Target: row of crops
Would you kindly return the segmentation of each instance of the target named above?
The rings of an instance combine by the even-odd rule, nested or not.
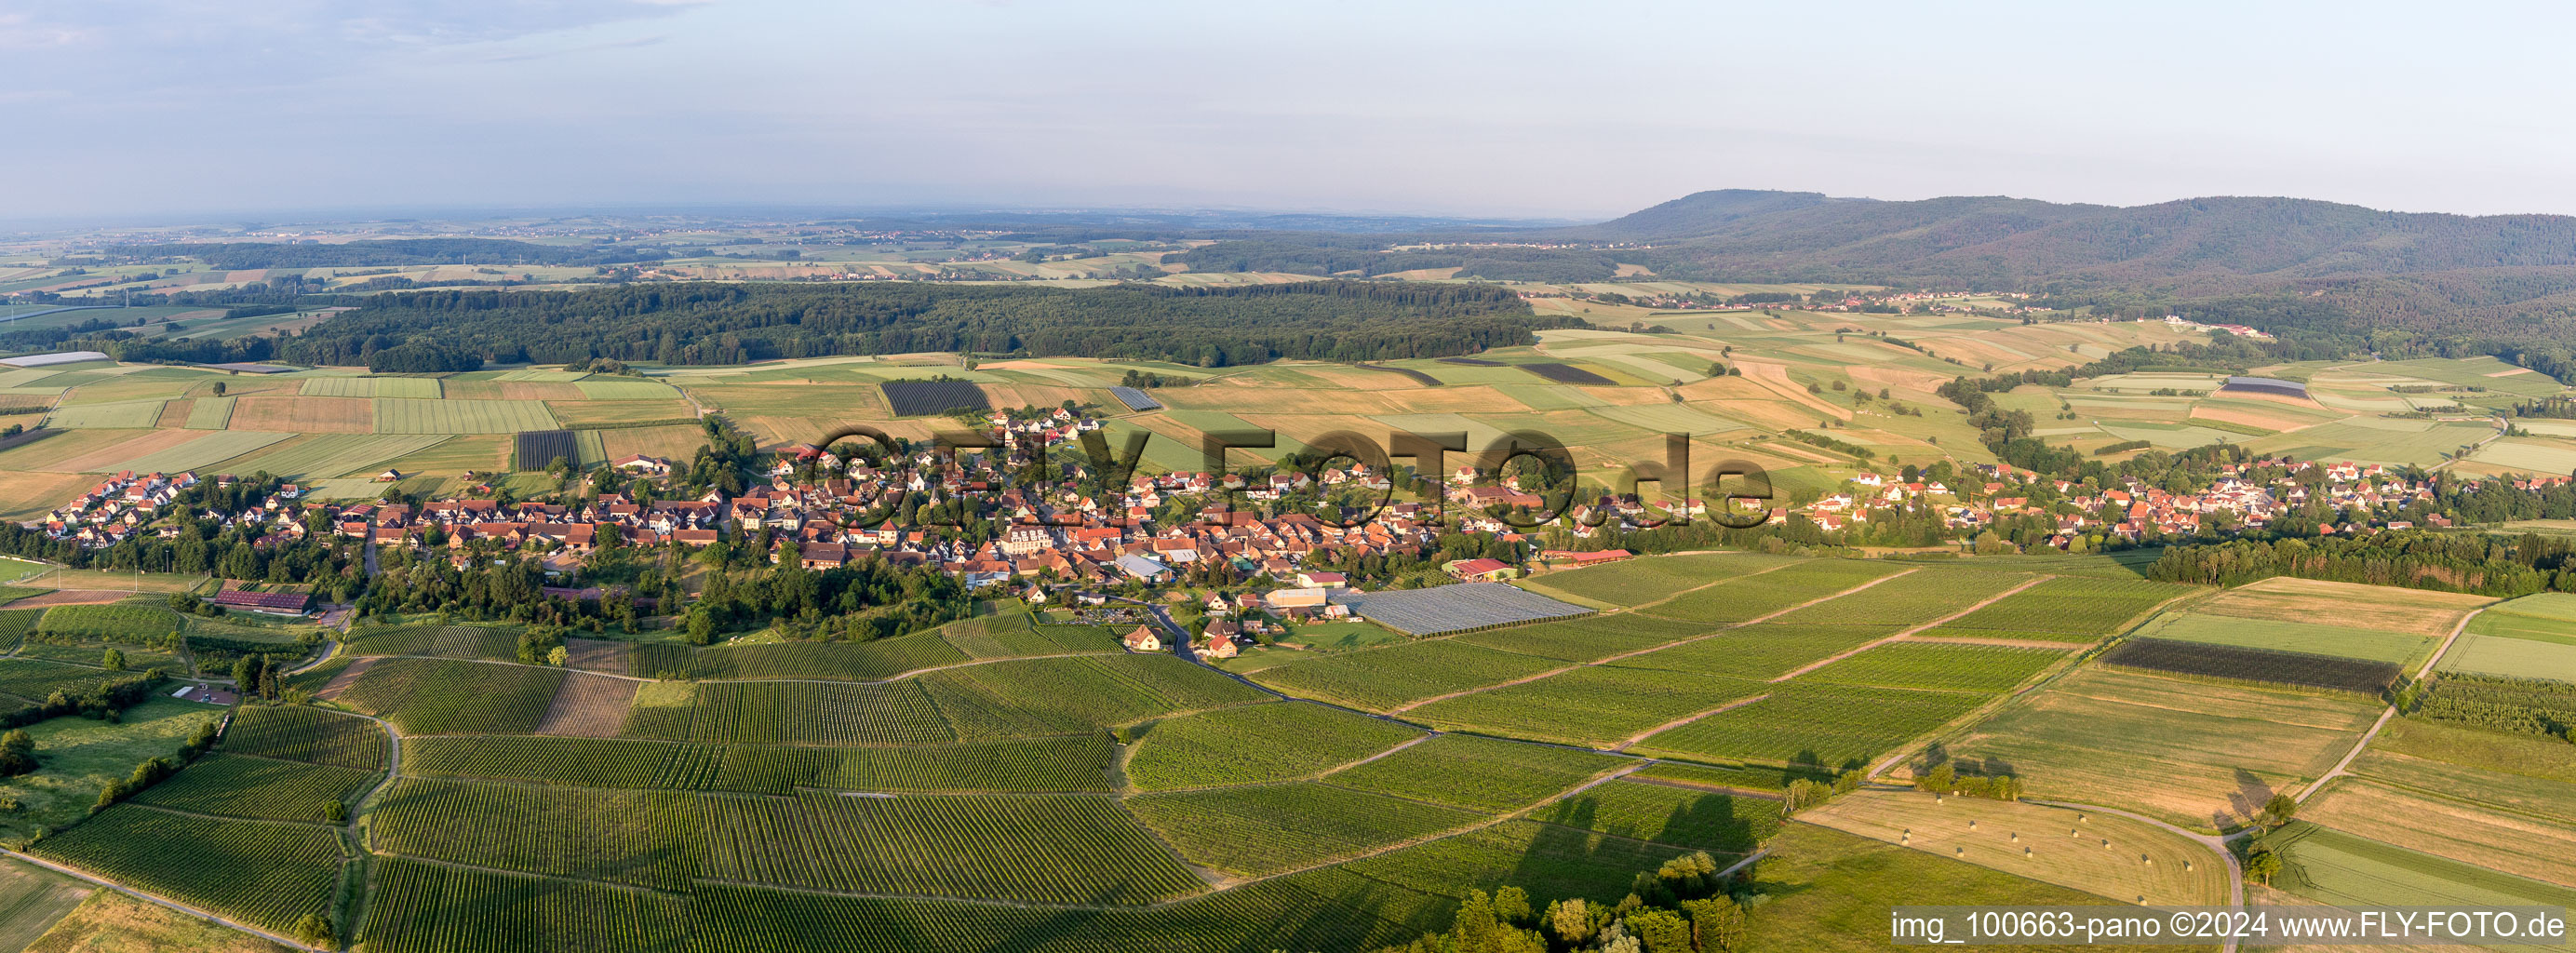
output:
[[[118,806],[37,843],[29,853],[133,888],[283,934],[305,915],[327,915],[337,891],[343,860],[343,843],[338,829],[316,825],[196,817],[128,804]]]
[[[387,765],[389,740],[383,728],[367,719],[305,706],[249,706],[238,710],[221,743],[223,752],[380,771]]]
[[[520,734],[532,732],[550,707],[566,676],[557,668],[434,659],[393,658],[376,661],[336,699],[354,709],[388,719],[406,736],[434,734]]]
[[[699,812],[692,796],[673,792],[576,788],[553,788],[400,778],[379,798],[368,823],[374,850],[408,856],[666,889],[683,889],[701,873]]]
[[[682,896],[386,859],[371,867],[369,916],[359,940],[373,953],[507,953],[528,948],[533,937],[551,948],[669,953],[759,953],[791,949],[811,953],[902,953],[955,948],[1035,953],[1231,953],[1245,949],[1358,950],[1400,941],[1447,922],[1455,900],[1328,868],[1146,910],[1104,910],[784,892],[708,884]]]
[[[2165,673],[2251,684],[2316,688],[2375,695],[2398,680],[2402,668],[2396,663],[2240,646],[2150,638],[2131,637],[2102,655],[2101,663]]]
[[[799,788],[915,792],[1107,792],[1112,746],[1105,732],[1086,735],[900,747],[805,747],[532,736],[457,736],[414,739],[406,745],[405,772],[412,775],[583,787],[787,793]]]
[[[720,880],[828,890],[1068,903],[1145,904],[1200,892],[1205,885],[1112,800],[1097,797],[992,795],[897,797],[852,797],[816,794],[789,798],[714,796],[704,797],[710,876]]]

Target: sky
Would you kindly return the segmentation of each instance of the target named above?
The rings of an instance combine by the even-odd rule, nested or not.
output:
[[[709,206],[756,203],[878,207],[1243,209],[1602,219],[1706,188],[1770,188],[1895,200],[1966,194],[2129,205],[2208,195],[2291,195],[2408,211],[2576,213],[2576,77],[2561,65],[2576,8],[2536,5],[1901,3],[1126,2],[690,0],[0,0],[0,219],[91,219],[400,209]]]

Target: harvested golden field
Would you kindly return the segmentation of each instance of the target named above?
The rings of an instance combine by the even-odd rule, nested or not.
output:
[[[584,401],[550,401],[547,406],[557,419],[568,427],[588,423],[621,423],[634,421],[691,419],[694,415],[688,403],[682,400]]]
[[[2438,637],[2447,636],[2468,611],[2494,602],[2492,597],[2414,589],[2280,577],[2275,577],[2233,589],[2191,607],[2192,613],[2254,619],[2294,621],[2332,620],[2341,625]]]
[[[2024,779],[2030,796],[2084,801],[2131,809],[2197,830],[2231,828],[2248,822],[2274,792],[2294,790],[2320,776],[2347,752],[2381,711],[2376,705],[2314,695],[2187,681],[2125,670],[2090,668],[2076,672],[2041,690],[2020,698],[1948,745],[1954,758],[1995,762]]]
[[[307,434],[322,433],[372,433],[374,429],[374,405],[369,398],[254,395],[237,399],[228,429]]]
[[[2539,819],[2369,781],[2339,777],[2321,797],[2304,803],[2298,818],[2395,845],[2483,867],[2568,886],[2576,886],[2576,825]]]
[[[70,472],[105,472],[125,461],[178,446],[206,436],[205,432],[180,429],[162,430],[121,430],[96,432],[121,435],[108,443],[76,448],[68,439],[56,437],[38,444],[55,452],[55,459],[45,463],[41,469]]]
[[[155,953],[172,950],[187,950],[193,953],[290,953],[290,948],[110,890],[97,891],[28,947],[26,953]]]
[[[2223,905],[2229,896],[2228,870],[2213,851],[2198,843],[2142,821],[2112,815],[2025,803],[1958,797],[1941,798],[1915,791],[1862,790],[1797,814],[1799,820],[2125,902],[2178,906]]]
[[[667,426],[648,428],[629,428],[599,431],[604,451],[611,460],[637,454],[658,457],[685,466],[694,459],[697,449],[705,445],[704,431],[697,426]]]
[[[95,476],[77,473],[61,473],[37,471],[0,471],[0,519],[22,521],[35,519],[90,488],[98,480]]]

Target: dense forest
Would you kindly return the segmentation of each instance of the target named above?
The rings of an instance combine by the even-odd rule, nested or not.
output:
[[[564,291],[443,291],[378,295],[283,344],[277,358],[305,364],[372,364],[376,355],[434,338],[434,347],[502,363],[565,364],[598,358],[683,364],[731,364],[782,358],[916,352],[961,352],[1160,359],[1216,368],[1288,358],[1352,361],[1448,356],[1532,342],[1538,329],[1573,325],[1572,318],[1539,318],[1510,290],[1490,286],[1325,282],[1180,289],[1136,284],[1084,290],[912,283],[864,285],[682,283]],[[435,360],[427,347],[410,353]]]
[[[561,246],[500,239],[464,238],[364,240],[328,244],[314,243],[238,242],[118,246],[105,253],[147,261],[190,257],[215,268],[236,269],[428,265],[445,264],[504,264],[586,266],[656,260],[667,256],[659,249],[630,246]]]

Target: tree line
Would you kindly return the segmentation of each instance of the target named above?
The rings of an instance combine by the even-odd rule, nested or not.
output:
[[[929,351],[1156,359],[1213,367],[1284,359],[1362,361],[1445,356],[1533,342],[1535,330],[1575,324],[1571,318],[1537,316],[1509,289],[1464,285],[1314,282],[1217,288],[1176,288],[1136,285],[1081,289],[894,283],[868,285],[676,283],[563,291],[439,291],[377,295],[280,345],[277,359],[298,363],[345,365],[369,363],[377,353],[424,342],[502,363],[566,364],[598,358],[683,364],[731,364],[785,358]]]

